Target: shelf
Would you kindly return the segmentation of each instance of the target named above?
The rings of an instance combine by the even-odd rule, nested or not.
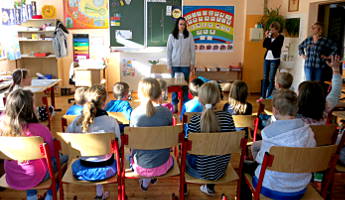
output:
[[[54,40],[40,40],[32,39],[28,39],[26,40],[19,40],[19,42],[51,42]]]
[[[54,31],[18,31],[18,33],[52,33],[56,31]]]
[[[45,59],[58,58],[54,55],[50,55],[45,57],[39,57],[26,55],[22,55],[21,58],[24,59]]]

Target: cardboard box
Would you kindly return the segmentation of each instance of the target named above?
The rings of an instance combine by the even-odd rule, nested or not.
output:
[[[96,84],[100,84],[101,80],[101,71],[104,69],[95,69],[79,68],[75,68],[75,85],[78,86],[86,86],[91,87],[91,86]]]

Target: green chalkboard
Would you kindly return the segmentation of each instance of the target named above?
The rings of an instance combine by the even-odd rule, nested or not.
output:
[[[132,38],[128,41],[134,42],[131,44],[137,44],[150,47],[157,46],[166,46],[168,37],[174,27],[176,18],[180,17],[182,14],[182,0],[109,0],[110,8],[109,7],[110,27],[110,42],[112,47],[123,47],[120,41],[116,39],[116,35],[119,34],[123,37]]]
[[[163,1],[155,0],[148,0],[147,3],[147,46],[166,46],[167,40],[169,35],[173,29],[175,25],[175,20],[182,15],[181,0],[167,0]]]
[[[110,43],[112,47],[120,47],[124,46],[120,42],[116,40],[116,33],[124,33],[121,35],[128,36],[129,31],[132,36],[129,40],[135,43],[140,45],[144,45],[144,28],[145,0],[109,0],[109,4],[110,32]]]

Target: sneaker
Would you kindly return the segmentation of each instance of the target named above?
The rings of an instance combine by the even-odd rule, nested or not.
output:
[[[150,182],[152,184],[156,184],[158,181],[158,179],[156,178],[152,178]]]
[[[207,187],[207,185],[201,185],[200,187],[200,191],[205,194],[209,196],[215,196],[215,191],[210,191]]]
[[[139,179],[140,189],[144,192],[146,192],[148,190],[148,186],[146,189],[143,185],[143,180],[141,179]]]
[[[104,192],[102,196],[97,196],[93,199],[96,200],[106,200],[109,196],[109,192]]]

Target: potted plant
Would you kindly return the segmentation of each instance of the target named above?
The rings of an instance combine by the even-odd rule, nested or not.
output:
[[[264,14],[261,19],[258,23],[261,24],[265,31],[269,30],[270,25],[274,22],[278,22],[281,26],[281,31],[284,29],[285,25],[285,18],[281,15],[280,14],[280,7],[276,8],[265,8],[264,13]]]
[[[292,37],[298,37],[299,35],[300,19],[301,18],[289,18],[291,19],[286,19],[285,29],[287,34],[287,36]]]

